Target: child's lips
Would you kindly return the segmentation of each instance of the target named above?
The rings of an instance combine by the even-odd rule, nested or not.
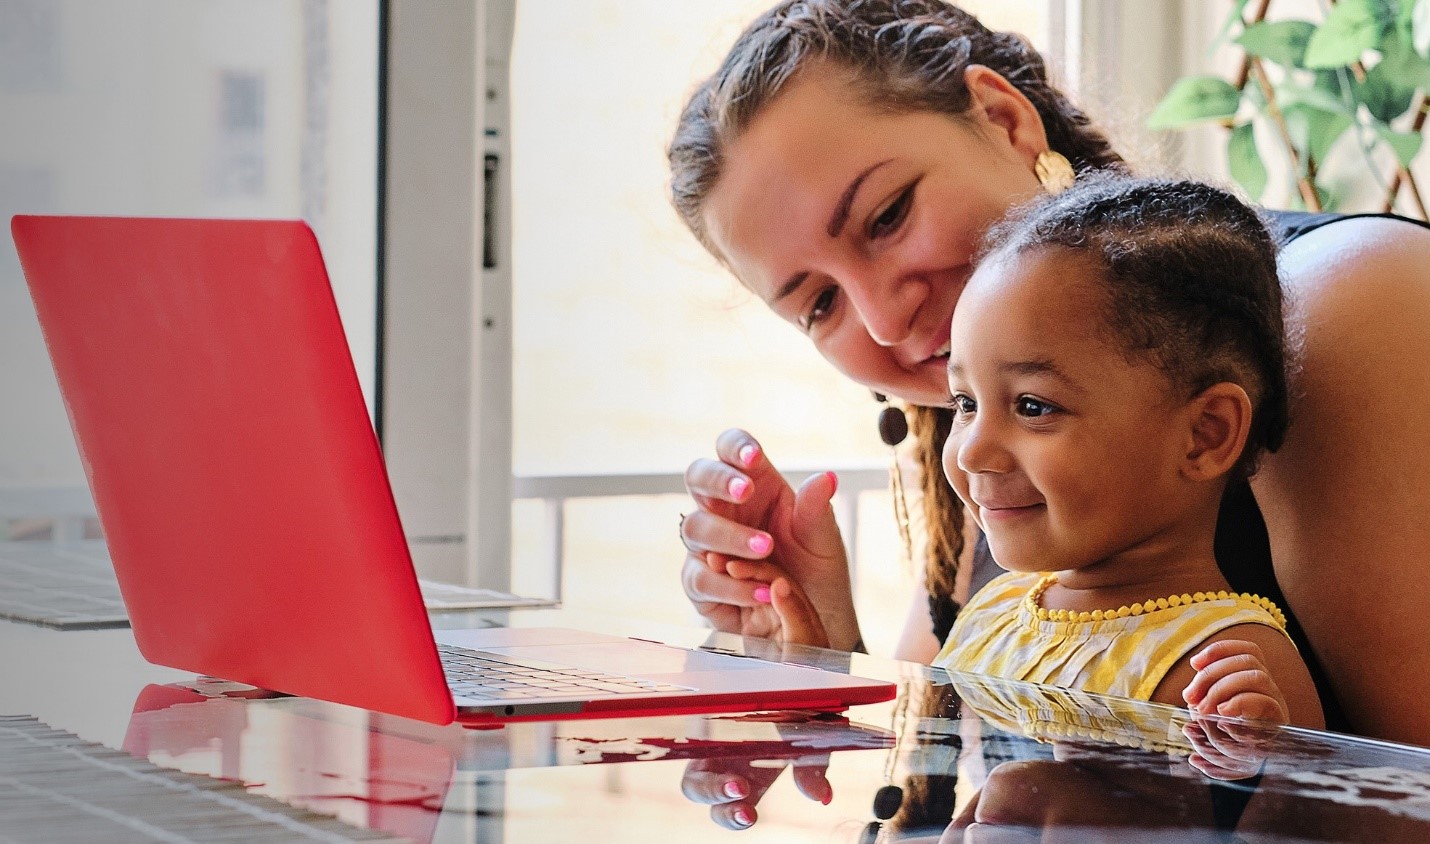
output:
[[[1004,520],[1017,518],[1033,514],[1040,511],[1045,505],[1040,502],[1025,504],[999,504],[995,505],[987,504],[979,504],[980,513],[985,519],[994,520]]]

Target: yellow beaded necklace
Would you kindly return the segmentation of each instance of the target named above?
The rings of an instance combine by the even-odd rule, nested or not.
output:
[[[1058,582],[1056,574],[1047,574],[1029,591],[1024,600],[1024,606],[1035,618],[1044,621],[1083,623],[1135,616],[1202,602],[1231,600],[1259,608],[1269,613],[1277,625],[1284,631],[1286,626],[1285,615],[1274,602],[1269,599],[1249,593],[1235,593],[1226,591],[1185,593],[1120,607],[1114,610],[1075,611],[1059,609],[1050,610],[1041,606],[1041,597],[1048,588]]]

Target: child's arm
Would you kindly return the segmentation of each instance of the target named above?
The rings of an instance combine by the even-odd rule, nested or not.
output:
[[[1322,729],[1324,723],[1318,696],[1307,669],[1294,646],[1284,634],[1266,625],[1244,624],[1226,629],[1210,637],[1194,652],[1181,660],[1163,680],[1151,699],[1157,702],[1189,706],[1194,713],[1228,715]]]

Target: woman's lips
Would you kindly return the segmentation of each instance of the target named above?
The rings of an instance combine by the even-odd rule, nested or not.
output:
[[[946,367],[951,348],[949,341],[946,338],[942,345],[936,348],[924,357],[908,362],[901,361],[901,365],[906,369],[912,371],[919,370],[932,365],[936,366],[941,370]]]

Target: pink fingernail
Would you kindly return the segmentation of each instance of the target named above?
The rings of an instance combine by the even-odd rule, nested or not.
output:
[[[737,500],[742,500],[750,487],[749,481],[741,477],[731,478],[727,486],[731,496]]]
[[[837,493],[838,487],[838,477],[836,473],[831,471],[825,473],[828,477],[833,488]]]
[[[741,799],[747,796],[748,792],[744,784],[736,781],[728,781],[724,787],[724,793],[729,797],[737,799]]]
[[[768,554],[772,548],[772,540],[767,534],[753,534],[748,541],[748,547],[755,553],[761,555]]]
[[[743,826],[749,826],[754,822],[748,809],[742,807],[734,811],[734,816],[735,821]]]
[[[752,467],[759,452],[758,447],[753,444],[746,444],[739,449],[738,454],[741,464],[747,468]]]
[[[762,586],[755,589],[753,595],[756,600],[761,603],[771,603],[772,599],[771,594],[771,589],[767,586]]]

